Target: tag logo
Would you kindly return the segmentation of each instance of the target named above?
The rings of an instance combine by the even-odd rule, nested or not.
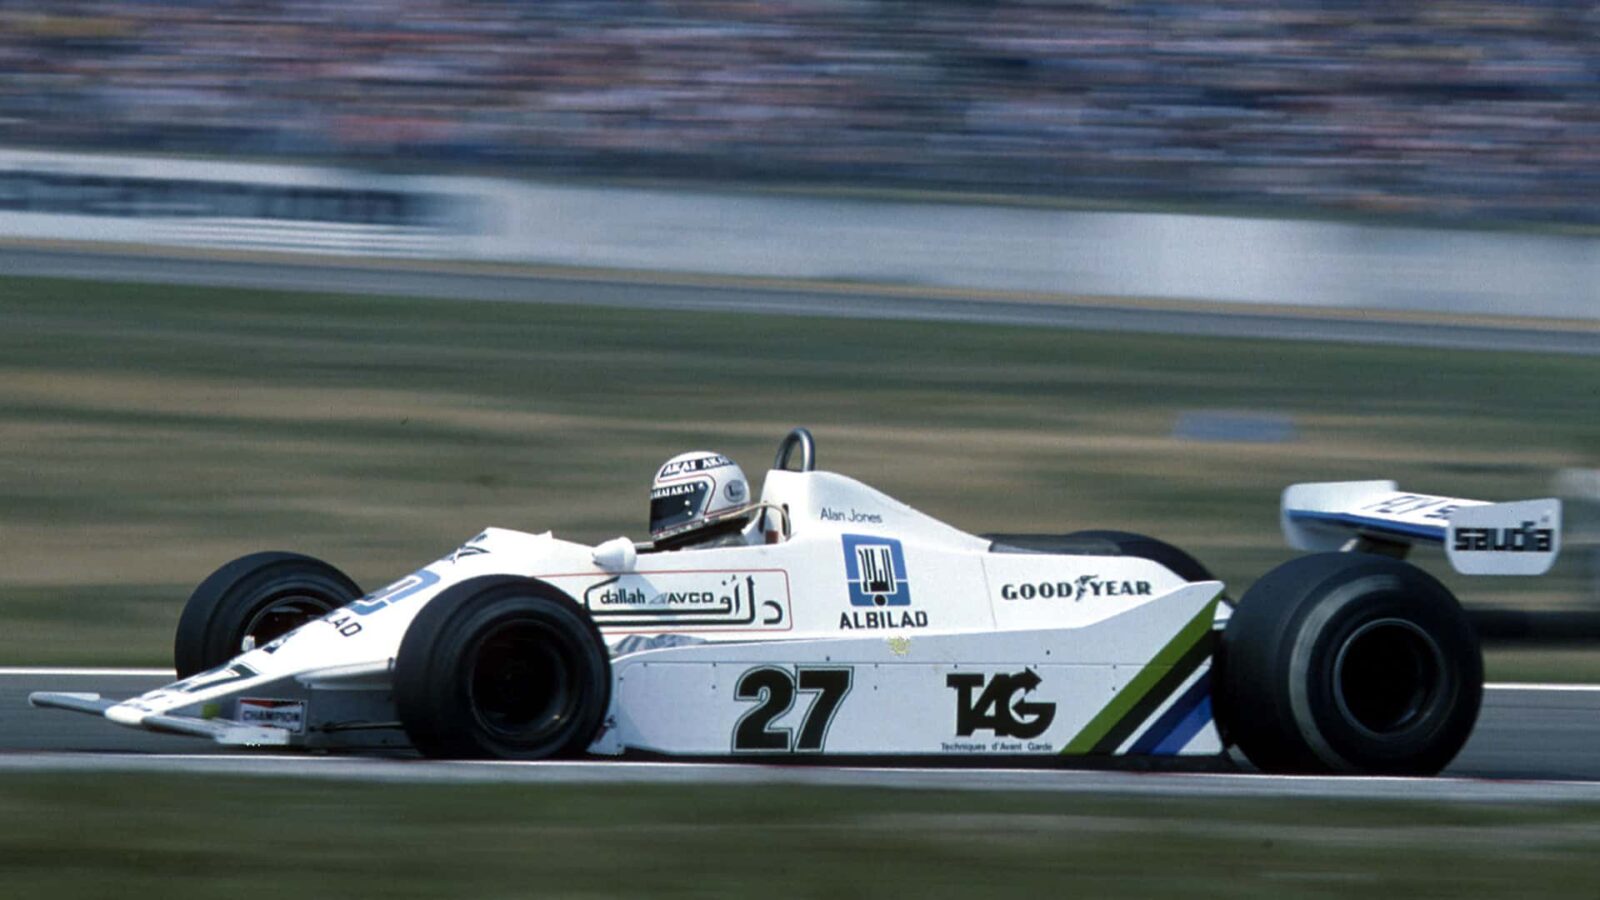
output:
[[[964,738],[984,729],[993,731],[996,737],[1035,738],[1044,732],[1054,720],[1056,704],[1026,700],[1026,695],[1034,691],[1043,681],[1031,668],[1012,674],[950,673],[946,680],[947,686],[957,691],[956,734]],[[980,687],[984,689],[974,700],[974,694]]]

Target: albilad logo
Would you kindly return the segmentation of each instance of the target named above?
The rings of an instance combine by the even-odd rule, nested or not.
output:
[[[842,538],[847,583],[851,605],[861,607],[909,606],[912,600],[903,549],[900,540],[867,535],[845,534]]]
[[[843,630],[874,629],[925,628],[930,624],[927,610],[913,608],[909,576],[902,544],[896,539],[868,535],[846,534],[842,538],[847,587],[851,608],[840,613],[839,629]]]

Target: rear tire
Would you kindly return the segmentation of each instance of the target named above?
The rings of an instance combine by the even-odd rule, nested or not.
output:
[[[1001,553],[1006,550],[1075,555],[1122,556],[1145,559],[1161,564],[1183,579],[1190,582],[1215,580],[1209,570],[1190,554],[1168,543],[1142,534],[1116,530],[1084,530],[1062,535],[1032,534],[990,534],[982,536],[994,541]]]
[[[1065,535],[1067,540],[1084,541],[1101,541],[1116,548],[1116,555],[1145,559],[1161,564],[1186,581],[1193,582],[1216,580],[1211,572],[1193,556],[1171,544],[1143,534],[1116,530],[1084,530]]]
[[[599,731],[610,702],[611,676],[609,655],[593,620],[568,597],[542,581],[506,576],[485,576],[454,585],[426,605],[407,629],[395,661],[394,694],[400,720],[413,745],[426,756],[450,758],[490,758],[528,760],[577,755],[586,749]]]
[[[1456,756],[1476,724],[1483,684],[1481,653],[1476,635],[1454,596],[1432,576],[1397,559],[1360,553],[1323,553],[1290,560],[1256,582],[1239,601],[1223,635],[1217,709],[1224,732],[1255,766],[1270,772],[1424,775],[1438,773]]]
[[[174,663],[179,679],[220,666],[246,650],[247,637],[252,646],[260,646],[363,595],[356,583],[335,567],[312,557],[286,552],[264,552],[246,555],[221,567],[203,581],[190,596],[179,619],[174,642]]]

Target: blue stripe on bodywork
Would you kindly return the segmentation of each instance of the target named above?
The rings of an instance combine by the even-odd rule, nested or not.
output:
[[[1183,719],[1171,733],[1154,749],[1153,754],[1158,756],[1177,755],[1212,720],[1210,695],[1209,690],[1191,713]]]
[[[1136,755],[1176,755],[1211,719],[1210,688],[1210,671],[1200,676],[1190,688],[1180,696],[1132,746],[1128,753]]]
[[[1300,522],[1305,521],[1338,525],[1359,529],[1368,529],[1442,543],[1446,536],[1446,528],[1442,526],[1427,526],[1373,518],[1343,513],[1330,513],[1306,511],[1288,511],[1288,517],[1293,521]]]

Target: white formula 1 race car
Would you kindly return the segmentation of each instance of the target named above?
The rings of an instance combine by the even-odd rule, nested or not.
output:
[[[1402,493],[1390,481],[1297,485],[1285,491],[1281,523],[1292,546],[1313,552],[1272,569],[1233,604],[1201,564],[1172,545],[1120,531],[972,536],[853,480],[815,468],[812,437],[801,428],[786,436],[760,497],[766,544],[668,551],[618,538],[595,547],[492,527],[440,559],[369,595],[328,563],[289,553],[256,553],[225,565],[197,587],[177,625],[177,682],[130,700],[66,693],[34,693],[32,704],[98,714],[120,725],[208,737],[227,745],[347,749],[411,746],[427,756],[526,760],[589,754],[688,757],[972,759],[1219,755],[1232,745],[1260,769],[1284,772],[1435,773],[1452,759],[1473,729],[1483,688],[1480,646],[1456,599],[1436,579],[1400,559],[1414,542],[1443,543],[1455,569],[1468,574],[1541,574],[1560,551],[1560,504],[1554,499],[1502,504]]]

